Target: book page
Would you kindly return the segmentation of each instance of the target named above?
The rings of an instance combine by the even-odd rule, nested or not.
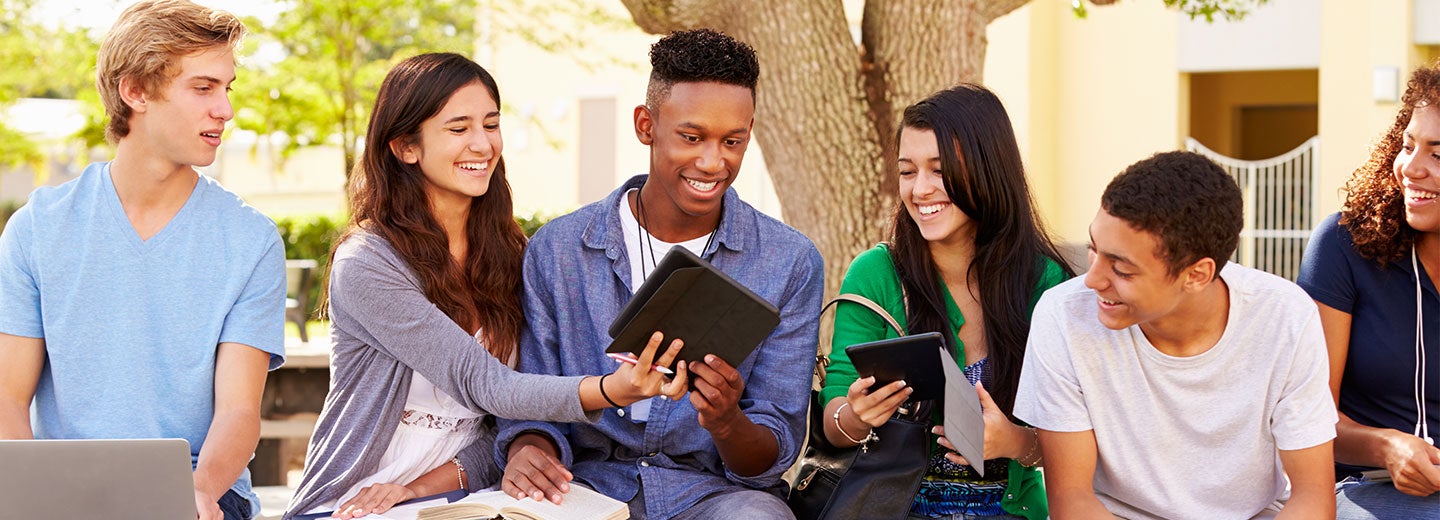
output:
[[[417,516],[417,520],[465,520],[479,518],[488,518],[496,515],[503,506],[515,503],[515,499],[507,495],[502,491],[474,493],[452,503],[423,509]]]
[[[628,505],[582,486],[572,485],[571,491],[565,494],[560,506],[547,501],[538,502],[528,497],[500,510],[507,516],[520,519],[547,520],[578,520],[623,519],[628,517]]]

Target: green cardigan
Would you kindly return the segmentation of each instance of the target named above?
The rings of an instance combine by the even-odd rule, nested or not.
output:
[[[820,393],[822,406],[835,398],[847,395],[849,386],[859,377],[845,350],[846,346],[898,336],[879,316],[857,304],[843,301],[837,304],[832,341],[832,351],[824,385]],[[851,263],[842,283],[841,292],[861,295],[873,301],[890,313],[902,327],[907,327],[903,294],[894,264],[886,244],[880,244],[861,254]],[[1047,518],[1048,512],[1042,476],[1036,468],[1028,468],[1011,459],[1005,497],[1001,501],[1002,508],[1011,514],[1033,520]],[[1065,275],[1060,266],[1047,259],[1044,273],[1030,300],[1030,311],[1044,291],[1064,281]],[[946,288],[947,313],[953,330],[959,330],[966,320]],[[957,339],[958,363],[964,364],[964,344]]]

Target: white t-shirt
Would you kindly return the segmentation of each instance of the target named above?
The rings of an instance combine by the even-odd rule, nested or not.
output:
[[[1276,450],[1296,450],[1316,446],[1334,438],[1337,417],[1328,387],[1328,358],[1316,306],[1298,286],[1273,275],[1230,263],[1220,273],[1229,290],[1230,306],[1226,329],[1216,345],[1200,355],[1178,358],[1157,351],[1137,325],[1121,330],[1108,330],[1098,321],[1097,296],[1077,277],[1046,292],[1035,308],[1014,409],[1014,416],[1038,428],[1061,432],[1094,431],[1099,452],[1093,484],[1100,502],[1115,515],[1126,518],[1237,519],[1271,516],[1288,498],[1288,485]]]
[[[663,257],[676,245],[682,246],[699,256],[703,256],[705,248],[713,232],[679,244],[664,242],[641,230],[638,220],[629,205],[629,192],[637,192],[639,188],[631,190],[621,197],[617,208],[631,269],[631,290],[638,288]],[[629,407],[631,420],[637,422],[647,422],[651,401],[659,397],[637,401]]]

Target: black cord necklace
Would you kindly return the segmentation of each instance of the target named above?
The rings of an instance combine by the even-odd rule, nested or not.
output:
[[[655,256],[653,244],[654,237],[648,231],[648,219],[645,211],[641,192],[638,188],[635,192],[637,213],[637,237],[642,254],[646,252],[646,246],[649,246],[648,253],[651,263],[651,270],[659,266]],[[718,225],[709,235],[700,253],[702,259],[709,250],[718,232]],[[640,259],[642,278],[648,276],[642,255]]]

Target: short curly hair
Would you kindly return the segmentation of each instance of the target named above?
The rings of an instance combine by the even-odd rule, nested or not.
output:
[[[1234,252],[1243,226],[1243,201],[1241,192],[1235,180],[1211,160],[1193,152],[1171,151],[1156,154],[1130,166],[1111,181],[1102,195],[1101,206],[1109,214],[1125,221],[1135,229],[1156,235],[1161,243],[1158,255],[1165,263],[1172,278],[1179,275],[1182,269],[1205,257],[1215,260],[1217,274]]]
[[[674,84],[684,82],[712,82],[749,88],[753,99],[759,75],[759,64],[754,50],[747,44],[722,33],[710,29],[702,28],[690,30],[673,32],[654,43],[649,53],[652,67],[646,97],[646,105],[653,110],[667,99]]]
[[[1352,235],[1355,250],[1360,256],[1383,266],[1402,257],[1414,244],[1418,234],[1406,223],[1402,189],[1394,174],[1394,162],[1403,145],[1403,134],[1410,121],[1415,109],[1440,103],[1440,60],[1430,66],[1417,69],[1412,75],[1402,98],[1400,108],[1392,125],[1372,146],[1369,158],[1362,166],[1355,170],[1343,189],[1347,197],[1339,221]]]

